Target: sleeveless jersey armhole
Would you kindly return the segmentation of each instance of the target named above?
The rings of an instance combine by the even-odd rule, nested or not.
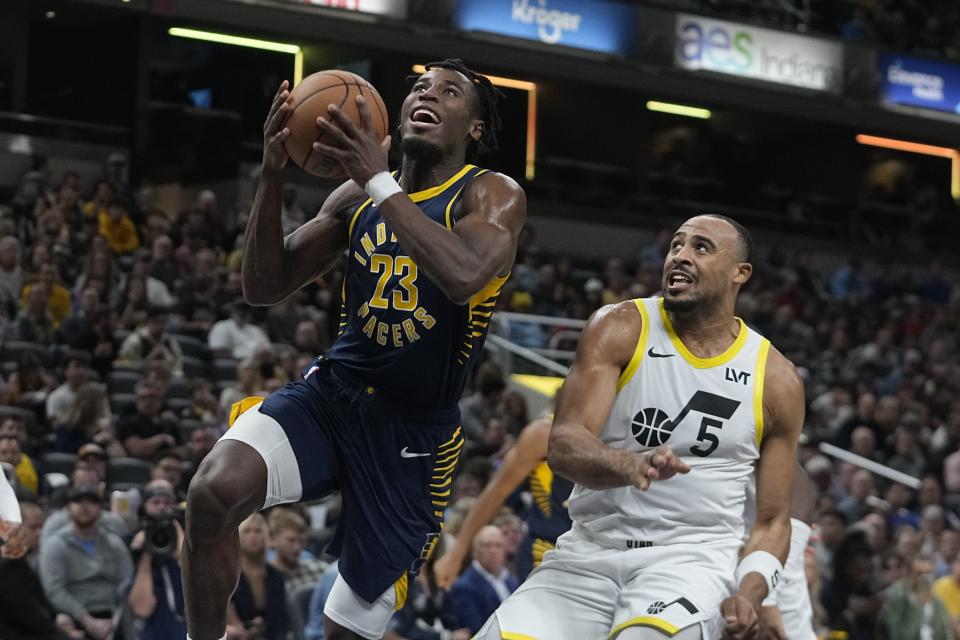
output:
[[[645,304],[643,299],[634,299],[633,301],[640,313],[642,324],[640,335],[633,354],[631,358],[618,379],[617,390],[618,392],[623,389],[633,376],[639,367],[642,361],[646,345],[649,332],[649,319]]]
[[[765,372],[768,355],[771,342],[764,337],[758,349],[757,362],[755,369],[754,402],[754,415],[756,426],[755,442],[758,452],[764,435],[763,391],[764,393]]]

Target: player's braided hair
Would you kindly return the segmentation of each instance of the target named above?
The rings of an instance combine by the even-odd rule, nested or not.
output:
[[[425,65],[425,69],[437,68],[448,69],[461,73],[471,81],[476,93],[480,119],[484,120],[484,126],[479,141],[472,141],[468,146],[466,153],[466,160],[471,163],[476,161],[481,145],[493,150],[498,149],[497,132],[501,127],[501,118],[499,112],[499,100],[505,95],[498,90],[486,76],[475,72],[468,68],[460,58],[449,58],[441,61],[431,62]]]

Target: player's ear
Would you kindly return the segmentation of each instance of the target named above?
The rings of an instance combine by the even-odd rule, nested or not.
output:
[[[752,274],[752,264],[746,262],[736,263],[736,272],[734,278],[734,282],[740,285],[745,284],[750,278]]]
[[[477,119],[473,121],[470,131],[469,136],[474,142],[478,142],[482,137],[485,126],[485,121]]]

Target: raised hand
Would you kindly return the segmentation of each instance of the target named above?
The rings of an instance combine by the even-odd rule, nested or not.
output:
[[[391,142],[391,135],[380,140],[376,134],[367,100],[359,94],[356,99],[361,120],[359,127],[334,104],[328,106],[329,118],[320,117],[317,121],[318,127],[331,138],[335,146],[317,142],[312,145],[316,151],[338,160],[346,172],[362,189],[372,176],[388,169],[387,155]]]
[[[275,95],[263,127],[264,136],[263,149],[263,168],[267,170],[278,171],[284,167],[289,157],[283,143],[290,133],[290,129],[283,127],[291,110],[290,103],[290,93],[288,89],[288,83],[285,79],[280,85]]]

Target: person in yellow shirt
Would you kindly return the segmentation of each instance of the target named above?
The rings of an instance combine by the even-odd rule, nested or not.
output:
[[[118,202],[112,202],[106,211],[99,214],[99,233],[106,238],[108,244],[113,252],[119,256],[135,251],[140,245],[135,225],[129,216],[124,205]]]
[[[931,591],[942,601],[951,617],[956,628],[960,619],[960,557],[953,559],[950,568],[950,574],[946,575],[935,581]]]
[[[109,206],[113,201],[115,196],[115,191],[112,185],[107,180],[102,180],[97,183],[95,188],[93,197],[90,201],[86,202],[82,208],[82,212],[85,218],[99,219],[100,216],[106,214]]]
[[[47,307],[53,319],[54,328],[58,328],[62,322],[71,312],[71,292],[62,284],[59,269],[55,262],[46,262],[41,269],[39,281],[46,283],[49,288]],[[22,308],[26,308],[29,297],[30,291],[37,281],[36,280],[22,288],[21,303]]]
[[[0,440],[0,462],[5,462],[14,467],[18,483],[34,496],[38,496],[39,486],[39,476],[31,459],[21,452],[19,441],[14,436],[2,436]]]

